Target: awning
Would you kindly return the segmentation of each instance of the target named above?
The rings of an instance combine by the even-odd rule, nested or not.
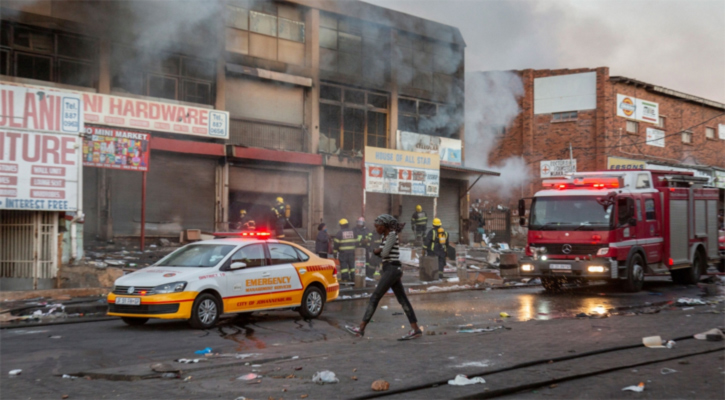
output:
[[[490,176],[500,176],[499,172],[468,167],[462,166],[458,166],[444,165],[442,163],[440,167],[441,171],[441,178],[464,180],[468,180],[470,178],[479,178],[479,179],[485,175]]]

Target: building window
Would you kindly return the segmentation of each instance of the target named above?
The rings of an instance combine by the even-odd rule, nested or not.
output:
[[[692,136],[693,136],[692,132],[686,131],[682,133],[682,142],[686,144],[692,144]]]
[[[161,53],[153,55],[136,53],[133,49],[114,44],[112,52],[112,63],[113,67],[112,90],[146,96],[203,104],[213,104],[213,94],[215,79],[215,65],[213,61],[178,55]]]
[[[628,121],[630,120],[626,121],[626,130],[628,133],[632,133],[634,134],[638,133],[638,122],[634,121]]]
[[[0,28],[0,74],[77,86],[90,87],[96,87],[98,64],[98,43],[95,39],[83,36],[33,28],[22,25],[3,22]]]
[[[226,12],[226,27],[262,34],[288,40],[303,43],[305,42],[305,26],[304,22],[281,17],[277,7],[271,3],[265,4],[257,4],[260,8],[257,10],[250,10],[249,7],[241,7],[233,5],[227,5]]]
[[[457,107],[453,105],[442,104],[416,99],[400,97],[398,104],[398,130],[437,136],[450,137],[458,137],[462,117]]]
[[[648,221],[652,221],[656,220],[656,214],[655,203],[653,199],[645,199],[645,210],[646,220]]]
[[[375,84],[381,85],[388,81],[389,71],[389,63],[386,56],[389,52],[390,32],[388,28],[368,23],[355,19],[343,17],[328,13],[321,13],[319,38],[320,48],[320,68],[325,71],[334,72],[349,76],[362,77]]]
[[[707,140],[708,139],[714,139],[716,138],[715,133],[715,129],[710,127],[706,127],[705,130]]]
[[[659,124],[655,125],[662,129],[665,129],[666,122],[666,118],[662,116],[659,116],[658,119],[658,123]]]
[[[555,122],[572,121],[577,120],[578,116],[578,112],[576,111],[572,111],[568,112],[552,113],[552,121]]]
[[[387,94],[378,93],[325,84],[320,86],[320,152],[338,154],[342,152],[356,156],[361,156],[365,146],[387,148],[388,116],[388,108],[389,102]]]

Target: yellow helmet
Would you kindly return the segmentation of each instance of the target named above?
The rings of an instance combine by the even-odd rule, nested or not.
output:
[[[340,225],[346,225],[348,224],[348,220],[344,218],[342,218],[339,222]]]
[[[246,215],[247,213],[248,212],[244,209],[242,209],[241,211],[240,209],[240,214],[242,215]]]
[[[439,229],[438,227],[438,232],[441,233],[445,232],[444,231],[444,228],[440,227]]]
[[[438,218],[434,218],[432,224],[434,226],[441,226],[442,224],[440,219]]]
[[[420,205],[416,205],[415,209],[417,213],[418,212],[422,212],[422,206]]]
[[[282,197],[277,197],[276,201],[279,203],[284,203],[284,201]]]

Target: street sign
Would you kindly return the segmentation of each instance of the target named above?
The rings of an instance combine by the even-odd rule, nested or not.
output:
[[[565,174],[573,173],[577,172],[576,163],[576,159],[572,160],[555,160],[541,161],[540,170],[540,178],[559,177],[567,175]]]

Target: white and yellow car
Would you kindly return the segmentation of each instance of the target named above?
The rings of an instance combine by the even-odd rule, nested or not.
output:
[[[264,310],[298,308],[301,315],[306,318],[316,318],[322,313],[325,303],[339,297],[339,284],[336,277],[337,270],[333,261],[321,258],[296,244],[275,240],[265,240],[269,233],[244,233],[244,237],[219,239],[197,242],[180,248],[153,265],[116,279],[112,292],[108,295],[109,315],[122,317],[123,321],[130,325],[142,325],[151,318],[168,319],[187,319],[193,328],[205,329],[215,325],[222,313],[245,313]]]

